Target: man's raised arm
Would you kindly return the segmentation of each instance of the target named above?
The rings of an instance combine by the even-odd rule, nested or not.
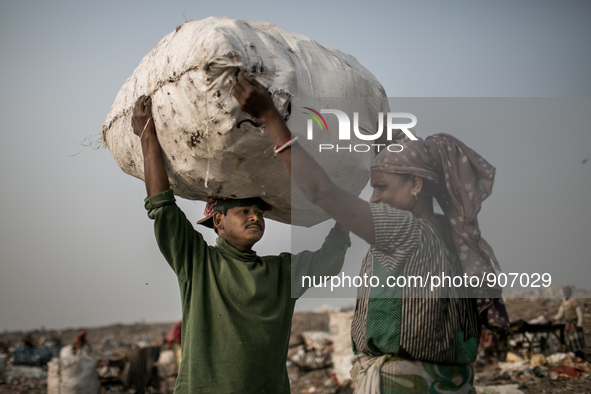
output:
[[[145,200],[145,207],[148,211],[148,216],[154,220],[154,232],[161,252],[178,277],[186,280],[191,277],[192,264],[197,253],[203,253],[204,242],[200,234],[194,230],[190,222],[176,204],[174,196],[170,186],[159,143],[157,137],[151,109],[152,105],[150,97],[140,96],[136,102],[132,118],[132,124],[133,132],[140,138],[144,160],[145,183],[148,196]]]
[[[132,126],[134,134],[140,137],[144,161],[144,171],[146,188],[148,197],[160,193],[169,189],[170,187],[167,173],[165,168],[159,143],[157,138],[154,121],[152,117],[152,107],[151,98],[147,96],[140,96],[136,102],[132,117]]]

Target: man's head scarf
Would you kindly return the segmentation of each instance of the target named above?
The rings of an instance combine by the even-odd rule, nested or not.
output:
[[[484,284],[479,288],[468,288],[471,292],[471,296],[477,298],[477,306],[484,323],[492,329],[503,331],[508,328],[509,322],[505,307],[501,298],[501,288],[497,286],[488,287],[486,275],[501,269],[491,247],[481,236],[477,219],[483,201],[491,194],[496,169],[478,154],[454,137],[447,134],[436,134],[421,140],[404,142],[402,152],[391,152],[384,149],[375,159],[370,170],[388,173],[417,175],[435,185],[434,196],[442,209],[451,226],[456,249],[465,275],[478,277],[481,282],[484,277]]]

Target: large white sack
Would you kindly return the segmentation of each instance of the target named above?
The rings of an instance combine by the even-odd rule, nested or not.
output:
[[[173,349],[161,350],[159,357],[158,363],[165,375],[165,377],[169,376],[173,376],[176,371],[176,364],[174,351]]]
[[[100,381],[96,369],[96,362],[93,358],[85,356],[65,356],[51,360],[48,364],[48,394],[98,394],[100,391]]]
[[[59,385],[60,381],[60,366],[59,359],[54,358],[47,364],[48,368],[47,387],[47,394],[60,394],[60,389]]]
[[[351,325],[354,311],[347,311],[345,312],[334,312],[329,314],[329,331],[333,338],[333,352],[332,356],[333,366],[333,372],[337,378],[339,385],[344,385],[351,380],[350,371],[352,366],[351,362],[354,356],[351,346]]]
[[[299,190],[294,190],[294,207],[291,198],[291,181],[280,160],[274,159],[271,139],[260,129],[245,122],[237,129],[237,123],[246,118],[231,93],[231,80],[239,68],[246,70],[268,88],[293,133],[300,136],[300,143],[310,148],[319,146],[327,134],[317,133],[313,142],[305,140],[307,116],[293,104],[294,98],[367,97],[375,100],[356,101],[354,110],[360,114],[360,132],[375,134],[378,112],[389,112],[383,88],[373,75],[351,56],[301,35],[267,22],[211,17],[203,20],[187,22],[165,37],[146,55],[118,93],[103,127],[103,139],[122,169],[129,174],[144,180],[143,159],[139,138],[133,134],[130,123],[134,103],[140,95],[152,96],[154,120],[172,187],[176,195],[193,200],[204,200],[209,196],[233,197],[238,198],[260,196],[274,207],[267,217],[288,223],[310,226],[326,219],[325,215],[302,198]],[[347,190],[359,193],[367,183],[372,154],[347,155],[346,160],[335,161],[334,156],[318,157],[330,161],[323,164],[325,170]],[[325,115],[330,130],[338,130],[336,115]],[[321,99],[316,109],[331,108]]]

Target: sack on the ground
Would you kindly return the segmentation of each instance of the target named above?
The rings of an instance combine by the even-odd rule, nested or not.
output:
[[[48,363],[48,381],[47,379],[48,394],[98,394],[100,391],[100,381],[96,369],[96,362],[93,358],[85,356],[66,356],[65,357],[55,358]]]
[[[293,190],[296,203],[292,204],[290,179],[280,160],[274,159],[272,142],[262,128],[247,122],[239,123],[249,117],[241,111],[231,92],[231,81],[240,68],[251,74],[269,90],[277,107],[302,145],[315,148],[317,160],[330,159],[323,165],[329,176],[338,181],[340,186],[358,194],[367,183],[373,152],[348,154],[346,160],[335,160],[334,156],[318,154],[318,144],[329,140],[326,133],[316,132],[313,143],[305,139],[308,115],[301,113],[310,111],[299,107],[295,100],[314,97],[319,111],[326,102],[315,98],[365,97],[354,105],[360,119],[359,130],[365,134],[375,134],[378,122],[377,113],[388,113],[388,105],[383,88],[373,75],[351,56],[301,35],[267,22],[211,17],[203,20],[187,22],[165,37],[147,54],[119,92],[103,125],[103,139],[122,169],[129,174],[144,180],[144,162],[139,139],[132,131],[131,118],[135,102],[140,95],[149,95],[152,99],[153,117],[172,187],[176,195],[193,200],[204,200],[209,196],[240,198],[259,196],[274,207],[267,217],[288,223],[310,226],[326,219],[326,215],[302,199],[299,190]],[[338,130],[337,117],[331,114],[325,116],[329,130]]]

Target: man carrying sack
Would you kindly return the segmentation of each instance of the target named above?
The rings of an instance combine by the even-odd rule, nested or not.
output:
[[[293,279],[306,275],[326,276],[340,273],[346,250],[350,244],[348,235],[337,226],[330,232],[321,248],[315,252],[304,251],[296,255],[284,252],[278,256],[260,256],[251,249],[262,237],[265,228],[264,213],[272,208],[260,198],[234,199],[213,198],[208,201],[205,218],[198,223],[215,229],[218,236],[215,246],[208,246],[177,206],[169,182],[152,116],[151,99],[142,95],[136,102],[132,119],[133,132],[140,137],[144,159],[145,182],[148,196],[145,200],[148,216],[153,219],[156,239],[163,255],[178,277],[182,306],[182,360],[175,387],[175,393],[213,393],[217,394],[238,393],[258,393],[281,394],[290,392],[286,363],[292,316],[296,299],[291,298],[292,286],[301,286],[301,280]],[[300,296],[306,289],[296,288]]]

